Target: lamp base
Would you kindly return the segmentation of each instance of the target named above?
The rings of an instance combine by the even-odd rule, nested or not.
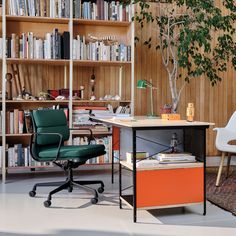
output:
[[[157,115],[153,114],[147,114],[147,118],[150,119],[155,119],[159,118]]]

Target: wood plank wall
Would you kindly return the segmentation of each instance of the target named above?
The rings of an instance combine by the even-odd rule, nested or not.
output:
[[[236,109],[236,91],[235,93],[236,85],[236,72],[233,68],[229,66],[228,71],[223,74],[223,81],[213,88],[206,79],[200,78],[192,80],[185,88],[182,94],[179,109],[182,119],[186,119],[186,108],[188,102],[193,102],[195,106],[195,120],[214,122],[216,127],[221,127],[225,126],[229,118]],[[154,46],[156,42],[156,32],[149,26],[145,27],[141,30],[140,26],[136,24],[135,30],[137,35],[140,39],[140,41],[135,48],[135,80],[143,79],[152,80],[153,83],[158,89],[154,96],[154,109],[156,114],[160,114],[160,107],[165,104],[171,102],[170,92],[165,69],[162,64],[160,52],[153,48],[149,49],[141,43],[142,42],[149,37],[152,36]],[[135,90],[135,106],[137,115],[146,115],[150,110],[150,99],[148,90]],[[211,156],[219,154],[215,147],[215,133],[212,126],[207,132],[207,155]],[[155,4],[152,4],[151,10],[154,16],[157,14],[157,9]],[[218,4],[221,2],[218,0]]]

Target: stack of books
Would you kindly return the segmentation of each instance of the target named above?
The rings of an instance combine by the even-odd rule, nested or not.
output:
[[[164,153],[159,153],[157,156],[157,161],[158,159],[159,163],[183,163],[196,162],[196,160],[195,156],[194,156],[189,153],[172,153],[168,152],[166,153],[162,152]]]

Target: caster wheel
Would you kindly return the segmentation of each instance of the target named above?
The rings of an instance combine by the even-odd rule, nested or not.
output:
[[[99,192],[97,193],[103,193],[104,191],[104,187],[99,187],[97,191]]]
[[[98,200],[97,198],[92,198],[91,201],[92,204],[97,204]]]
[[[35,191],[30,191],[29,194],[30,197],[35,197],[36,193]]]
[[[68,192],[72,192],[73,190],[73,188],[72,187],[68,187]]]
[[[47,208],[51,206],[51,201],[48,200],[44,202],[44,206],[47,207]]]

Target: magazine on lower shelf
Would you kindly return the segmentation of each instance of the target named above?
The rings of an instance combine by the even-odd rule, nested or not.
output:
[[[192,162],[196,162],[196,157],[190,153],[186,153],[182,152],[178,153],[164,152],[157,154],[157,159],[159,162],[160,163],[179,163]]]

